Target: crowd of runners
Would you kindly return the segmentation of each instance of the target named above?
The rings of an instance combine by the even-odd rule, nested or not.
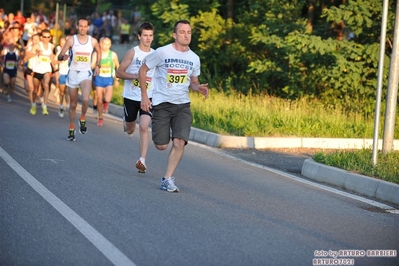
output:
[[[42,115],[48,115],[47,103],[49,94],[51,89],[60,105],[58,116],[62,117],[69,106],[69,99],[65,84],[65,77],[68,72],[68,62],[59,62],[57,57],[68,37],[76,34],[78,29],[76,25],[78,17],[73,9],[69,12],[68,17],[64,17],[63,11],[59,11],[58,17],[55,12],[47,16],[40,10],[24,16],[21,11],[7,12],[2,8],[0,8],[0,83],[0,92],[6,94],[6,101],[11,103],[18,71],[24,73],[25,88],[28,93],[31,104],[30,113],[36,116],[37,105],[41,104]],[[101,44],[104,39],[104,49],[119,34],[119,42],[130,42],[132,38],[132,27],[123,17],[117,18],[112,10],[104,12],[101,17],[100,12],[94,12],[86,18],[88,22],[87,34],[94,37]],[[92,93],[97,111],[97,93]],[[104,103],[104,112],[107,112],[107,103]],[[117,69],[119,63],[114,65]]]
[[[47,106],[51,87],[55,88],[53,92],[59,105],[58,114],[62,119],[65,112],[69,112],[69,132],[67,138],[70,142],[76,140],[75,120],[78,103],[78,90],[81,89],[81,113],[77,120],[78,129],[81,134],[88,133],[86,118],[90,95],[94,89],[97,100],[92,102],[97,106],[97,126],[103,126],[103,113],[107,113],[109,101],[111,101],[113,86],[118,85],[119,79],[124,79],[124,84],[122,96],[124,101],[124,117],[123,128],[129,138],[135,130],[138,116],[140,117],[139,132],[140,136],[139,159],[134,163],[140,173],[146,173],[146,159],[149,143],[151,139],[149,129],[152,125],[152,139],[157,150],[165,150],[172,139],[172,146],[169,153],[167,170],[161,180],[161,189],[171,192],[179,192],[173,174],[180,161],[189,138],[192,118],[190,109],[189,88],[208,97],[208,84],[200,84],[198,78],[200,71],[200,59],[189,47],[191,40],[191,26],[187,20],[180,20],[174,25],[173,34],[175,42],[154,50],[151,46],[154,36],[154,26],[148,22],[141,23],[137,31],[138,45],[127,51],[121,63],[116,53],[110,50],[112,44],[113,28],[95,27],[98,31],[90,31],[91,26],[100,15],[95,12],[93,17],[76,18],[69,29],[69,34],[62,33],[58,23],[54,23],[54,16],[48,20],[40,11],[25,19],[20,12],[6,14],[0,8],[0,16],[5,24],[1,24],[1,91],[7,95],[6,100],[11,103],[18,70],[24,74],[24,87],[29,96],[30,105],[29,110],[30,115],[36,116],[39,104],[43,116],[50,115]],[[125,31],[120,31],[120,43],[126,41]],[[105,20],[105,25],[112,22],[112,13]]]

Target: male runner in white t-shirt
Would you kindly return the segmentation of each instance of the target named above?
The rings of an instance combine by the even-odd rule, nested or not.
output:
[[[153,53],[147,56],[139,71],[139,78],[142,96],[141,105],[141,109],[147,112],[153,107],[152,132],[152,136],[155,146],[159,150],[166,150],[170,141],[170,129],[172,129],[172,138],[173,144],[170,151],[168,159],[168,165],[164,176],[161,181],[160,189],[170,192],[178,192],[179,190],[175,184],[173,174],[179,163],[184,153],[184,148],[188,141],[191,127],[192,117],[190,107],[189,88],[202,94],[207,98],[209,93],[208,88],[208,84],[200,84],[198,80],[200,73],[200,59],[189,47],[191,40],[191,26],[187,20],[181,20],[175,23],[173,35],[175,42],[159,48]],[[152,104],[147,94],[146,83],[146,74],[150,69],[154,69],[154,73],[152,81],[154,87],[152,99]]]

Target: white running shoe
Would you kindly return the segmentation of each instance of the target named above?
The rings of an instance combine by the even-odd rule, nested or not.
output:
[[[161,183],[160,189],[169,192],[179,192],[179,190],[177,186],[176,186],[174,182],[175,178],[173,177],[167,178],[169,179],[162,178]]]

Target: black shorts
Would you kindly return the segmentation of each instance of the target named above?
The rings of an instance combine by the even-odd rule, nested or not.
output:
[[[192,115],[190,107],[190,103],[180,104],[162,103],[153,107],[152,132],[152,136],[153,142],[157,145],[165,145],[169,143],[170,139],[170,128],[172,131],[172,140],[175,138],[183,139],[186,143],[188,143],[191,127],[192,119]]]
[[[3,74],[8,74],[10,78],[16,78],[17,74],[17,69],[12,69],[14,70],[4,68],[3,70]]]
[[[124,113],[125,121],[128,122],[133,122],[137,120],[137,114],[139,113],[140,117],[142,115],[149,115],[151,118],[152,116],[152,108],[150,111],[151,113],[144,111],[140,108],[141,101],[136,101],[125,98],[124,99]]]
[[[129,43],[129,35],[127,34],[122,34],[121,37],[121,44],[125,43]]]
[[[33,77],[41,81],[42,81],[46,73],[42,74],[38,73],[34,73]]]
[[[25,71],[25,76],[28,75],[32,75],[33,71],[31,68],[27,68]]]

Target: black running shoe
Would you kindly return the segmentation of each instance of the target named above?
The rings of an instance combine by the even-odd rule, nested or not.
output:
[[[69,132],[69,134],[67,138],[69,141],[75,141],[75,130],[74,129],[70,129]]]
[[[86,121],[84,120],[79,120],[79,132],[82,134],[86,134],[87,132]]]

